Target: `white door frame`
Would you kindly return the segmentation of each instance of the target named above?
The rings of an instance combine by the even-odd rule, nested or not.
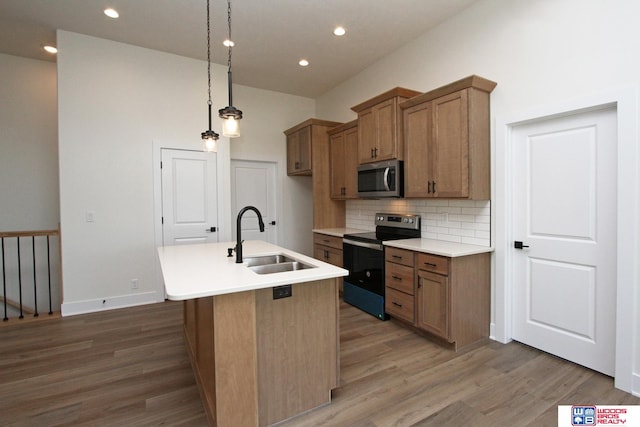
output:
[[[231,241],[230,183],[230,146],[228,138],[222,138],[218,142],[217,161],[216,166],[217,174],[218,208],[217,207],[219,242]],[[160,166],[162,149],[186,150],[191,151],[202,151],[202,144],[197,133],[191,141],[184,143],[178,143],[170,141],[153,140],[152,147],[153,174],[154,232],[154,240],[156,248],[163,245],[162,226],[162,175]],[[159,295],[165,295],[163,278],[157,254],[155,254],[156,288]]]
[[[617,109],[618,154],[617,191],[617,281],[615,387],[640,396],[640,314],[640,267],[637,262],[640,257],[640,228],[638,223],[640,218],[640,156],[638,122],[639,113],[638,102],[638,87],[634,86],[618,88],[591,96],[516,114],[496,118],[493,152],[495,156],[492,181],[494,198],[492,204],[494,214],[491,227],[496,232],[492,239],[495,243],[495,268],[493,276],[493,290],[491,338],[503,343],[511,341],[512,295],[512,252],[510,243],[514,240],[510,221],[512,202],[510,192],[512,181],[510,165],[512,140],[511,135],[514,127],[534,120],[545,119],[598,108],[604,105],[615,105]],[[639,372],[634,373],[634,360],[638,365]]]
[[[276,222],[273,244],[279,245],[282,240],[281,232],[283,228],[281,219],[282,215],[280,210],[282,197],[281,194],[281,187],[279,184],[279,165],[277,161],[263,160],[255,160],[235,159],[236,158],[230,160],[230,165],[231,175],[235,172],[233,168],[235,165],[245,163],[243,164],[267,165],[272,166],[274,174],[273,179],[273,187],[275,216],[270,220],[275,220]],[[235,192],[235,187],[230,192],[232,199]],[[231,212],[237,214],[239,210],[237,205],[235,211]],[[233,221],[230,227],[235,228],[235,224]],[[269,227],[266,223],[265,225]]]

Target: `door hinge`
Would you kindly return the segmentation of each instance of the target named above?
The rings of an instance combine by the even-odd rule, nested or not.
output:
[[[164,224],[164,217],[161,217],[161,224]]]

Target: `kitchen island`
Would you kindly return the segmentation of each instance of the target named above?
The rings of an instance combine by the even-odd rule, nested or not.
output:
[[[346,270],[262,241],[248,241],[243,244],[244,264],[235,263],[235,256],[227,257],[227,248],[235,246],[235,242],[159,247],[158,251],[168,299],[184,301],[184,324],[188,351],[210,424],[214,426],[268,426],[330,402],[331,390],[339,386],[338,282],[347,274]],[[283,255],[301,264],[301,269],[266,274],[263,267],[250,267],[249,263],[270,255]]]

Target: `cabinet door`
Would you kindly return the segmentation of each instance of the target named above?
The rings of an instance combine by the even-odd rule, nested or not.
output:
[[[439,336],[452,342],[450,334],[450,294],[449,281],[448,277],[424,271],[419,270],[417,275],[418,277],[417,292],[417,326],[420,328]]]
[[[298,136],[298,159],[300,167],[299,166],[300,171],[311,172],[311,164],[312,160],[311,151],[311,126],[306,127],[297,132]]]
[[[286,136],[286,140],[287,148],[287,174],[290,175],[295,174],[297,170],[296,167],[299,161],[298,158],[298,133],[294,133]]]
[[[398,158],[397,148],[398,144],[396,136],[397,134],[397,102],[395,98],[382,102],[373,108],[376,118],[377,133],[376,140],[376,144],[374,147],[374,157],[376,161],[388,160]]]
[[[287,136],[287,173],[290,175],[311,175],[311,126],[308,126]]]
[[[377,134],[375,114],[373,108],[363,111],[358,114],[358,158],[360,164],[374,162],[375,160],[374,153],[374,149],[377,143]]]
[[[343,199],[345,195],[345,190],[346,186],[345,181],[345,165],[346,161],[345,156],[345,136],[343,132],[330,136],[330,159],[331,181],[331,190],[330,195],[332,199]]]
[[[358,198],[357,189],[357,177],[358,155],[358,127],[354,127],[344,132],[344,182],[345,192],[344,196],[349,199]]]
[[[437,99],[433,101],[433,145],[435,161],[433,167],[432,173],[436,196],[441,198],[456,197],[469,197],[469,152],[468,129],[468,91],[465,89]]]
[[[433,168],[432,141],[432,118],[433,110],[431,102],[425,102],[425,103],[414,106],[404,110],[403,115],[404,124],[405,168],[405,197],[432,197],[431,184],[432,177],[430,173]]]

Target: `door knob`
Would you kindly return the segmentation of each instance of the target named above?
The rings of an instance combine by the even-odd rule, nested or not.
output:
[[[274,221],[276,220],[272,221],[271,220],[270,225],[276,225],[276,221]]]
[[[217,231],[217,228],[215,227],[211,227],[207,229],[205,229],[205,232],[210,232],[212,233]]]
[[[527,248],[530,246],[526,245],[523,245],[523,242],[521,241],[514,241],[514,248],[519,249]]]

